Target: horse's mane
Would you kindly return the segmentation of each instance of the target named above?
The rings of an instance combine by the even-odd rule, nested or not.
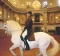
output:
[[[11,29],[12,31],[15,30],[20,30],[21,28],[20,24],[17,22],[12,20],[8,20],[7,23],[7,25],[10,31]]]

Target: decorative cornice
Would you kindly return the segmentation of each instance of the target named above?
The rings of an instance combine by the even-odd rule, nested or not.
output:
[[[55,12],[60,11],[60,7],[56,6],[58,7],[48,8],[47,7],[47,12]]]
[[[43,23],[38,22],[34,22],[34,25],[43,25]]]

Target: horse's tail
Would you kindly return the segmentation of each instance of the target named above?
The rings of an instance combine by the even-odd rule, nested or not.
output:
[[[54,56],[59,50],[59,44],[52,36],[51,38],[51,43],[53,46],[53,48],[48,51],[48,56]]]

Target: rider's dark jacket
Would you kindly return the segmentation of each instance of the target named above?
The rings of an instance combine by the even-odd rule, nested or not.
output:
[[[31,18],[32,17],[28,17],[27,21],[26,19],[24,30],[27,29],[27,35],[30,35],[31,31],[32,33],[32,28],[33,22]]]
[[[25,29],[29,30],[32,29],[33,22],[31,18],[32,17],[28,17],[27,21],[26,19],[24,30]]]

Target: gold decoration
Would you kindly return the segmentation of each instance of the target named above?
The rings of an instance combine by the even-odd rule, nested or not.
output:
[[[40,2],[37,0],[35,0],[32,5],[33,8],[35,9],[39,9],[41,6]]]

